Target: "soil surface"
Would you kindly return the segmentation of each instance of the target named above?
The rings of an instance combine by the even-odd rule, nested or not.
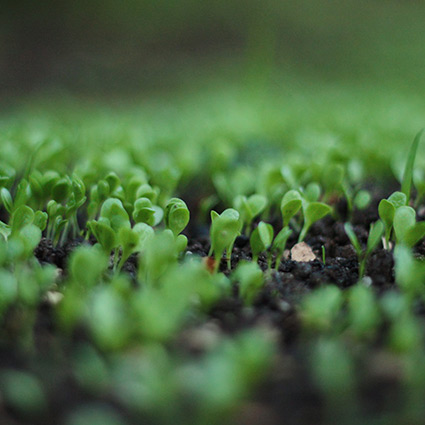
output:
[[[358,281],[358,263],[356,255],[344,231],[343,223],[346,206],[341,202],[337,208],[342,218],[338,220],[328,217],[313,225],[306,239],[318,259],[310,262],[297,262],[290,259],[283,259],[273,271],[268,270],[265,255],[260,255],[259,264],[267,276],[266,284],[251,307],[245,307],[238,295],[238,288],[235,284],[232,296],[221,300],[213,306],[205,323],[192,325],[176,338],[177,349],[195,356],[204,349],[194,343],[193,333],[207,329],[230,335],[253,326],[263,326],[273,331],[278,341],[279,349],[269,378],[248,401],[242,405],[232,423],[240,425],[276,425],[284,423],[289,425],[374,423],[382,412],[398,412],[403,395],[403,390],[399,379],[397,359],[385,353],[379,335],[374,344],[358,357],[358,391],[355,405],[342,395],[341,402],[348,410],[344,411],[324,399],[311,376],[309,357],[309,338],[302,331],[298,310],[299,300],[308,292],[323,285],[333,284],[343,289],[351,287]],[[51,307],[46,303],[40,307],[37,315],[34,336],[38,352],[35,358],[48,374],[50,361],[62,364],[55,381],[63,382],[62,389],[49,393],[51,407],[50,418],[42,417],[29,419],[15,416],[15,412],[7,412],[11,424],[41,424],[45,425],[57,423],[62,411],[70,411],[73,407],[93,398],[80,389],[72,376],[67,350],[73,350],[57,333]],[[366,270],[367,282],[380,294],[394,288],[394,262],[392,252],[378,248],[370,257]],[[41,264],[53,264],[66,273],[67,261],[71,252],[82,243],[93,243],[80,240],[71,241],[62,247],[54,247],[50,240],[42,239],[34,254]],[[355,211],[351,221],[361,243],[366,243],[370,224],[378,219],[377,212],[377,202],[388,194],[378,194],[366,211]],[[9,345],[0,347],[0,366],[20,368],[34,367],[34,355],[29,359],[16,351],[11,337]],[[210,245],[209,239],[201,227],[197,230],[192,227],[186,255],[207,256]],[[250,261],[252,257],[248,237],[240,236],[236,241],[231,259],[232,270],[243,260]],[[20,311],[10,311],[2,325],[3,329],[13,334],[14,315],[19,315]],[[133,255],[123,269],[134,277],[138,259]],[[80,334],[74,336],[72,344],[79,344],[87,338],[83,329]],[[418,255],[425,255],[425,242],[415,247]],[[58,344],[62,344],[60,360],[52,357]],[[228,273],[226,260],[222,259],[220,266],[221,272]],[[288,242],[288,249],[296,244],[295,233]],[[322,246],[325,251],[325,262],[322,261]],[[381,327],[384,336],[385,322]],[[109,399],[94,400],[111,402]]]

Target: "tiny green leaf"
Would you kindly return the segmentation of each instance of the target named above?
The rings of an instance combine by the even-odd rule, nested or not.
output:
[[[311,202],[313,203],[308,203],[304,210],[304,225],[300,234],[299,238],[299,242],[303,241],[308,231],[313,224],[327,215],[332,212],[332,208],[328,205],[320,202]]]
[[[102,206],[100,213],[100,217],[106,218],[110,221],[111,227],[117,233],[121,227],[130,227],[130,220],[128,214],[124,208],[122,202],[115,198],[110,198],[105,201]]]
[[[360,210],[362,210],[366,208],[370,205],[371,199],[371,195],[368,191],[364,190],[360,190],[355,196],[353,201],[356,208]]]
[[[178,198],[171,198],[167,203],[165,207],[164,216],[165,223],[168,228],[173,231],[174,235],[176,236],[183,231],[189,222],[190,214],[186,204],[184,201]]]
[[[406,231],[403,238],[403,243],[409,247],[412,247],[416,245],[419,241],[425,237],[425,221],[422,221],[417,223]]]
[[[321,188],[319,184],[314,182],[310,182],[307,186],[304,191],[304,197],[310,202],[316,202],[320,198],[321,192]]]
[[[44,231],[47,225],[48,215],[46,212],[40,211],[36,211],[34,217],[33,224],[40,228],[41,231]]]
[[[404,206],[408,204],[406,195],[404,193],[396,191],[389,196],[388,201],[393,204],[393,205],[396,209],[402,206]]]
[[[100,221],[92,221],[87,223],[93,234],[105,252],[109,255],[113,249],[117,246],[117,242],[115,233],[109,225],[104,222]]]
[[[210,232],[211,246],[209,256],[214,252],[217,265],[225,249],[227,251],[229,261],[230,259],[231,253],[235,239],[240,233],[242,225],[238,211],[231,208],[229,208],[219,215],[213,211],[211,213],[212,222]]]
[[[250,239],[250,243],[253,257],[254,261],[256,261],[260,253],[266,250],[271,246],[273,238],[273,228],[271,225],[264,222],[260,222],[257,227],[252,233]]]
[[[135,201],[132,216],[135,223],[146,223],[150,225],[154,225],[155,219],[154,214],[155,216],[155,209],[154,209],[151,201],[147,198],[140,198]]]
[[[344,226],[346,233],[349,238],[351,243],[355,249],[358,256],[362,254],[362,248],[360,243],[350,223],[345,223]]]
[[[263,273],[258,264],[251,262],[241,262],[238,266],[236,271],[234,277],[239,283],[239,293],[241,297],[246,305],[251,305],[264,283]]]
[[[377,222],[371,225],[368,238],[366,251],[365,255],[368,256],[378,245],[381,240],[382,235],[384,231],[384,225],[381,221],[377,221]]]
[[[301,196],[299,192],[295,190],[291,190],[286,193],[282,199],[281,204],[281,212],[283,219],[283,227],[287,227],[291,219],[301,208],[302,204],[302,200]]]
[[[414,209],[408,206],[403,206],[396,209],[394,217],[394,224],[393,224],[396,237],[397,241],[403,243],[406,234],[409,229],[415,226],[416,220],[416,213]]]
[[[381,219],[385,225],[387,229],[391,229],[393,224],[395,211],[395,206],[389,201],[385,199],[382,199],[379,204],[378,209],[379,215]]]
[[[8,189],[4,188],[1,188],[0,195],[1,200],[7,212],[11,213],[13,209],[13,202],[12,197]]]
[[[54,199],[55,200],[60,203],[64,202],[69,196],[71,192],[72,188],[72,184],[69,178],[62,178],[55,184],[52,190],[52,195]]]
[[[15,210],[12,217],[12,234],[15,234],[25,226],[32,223],[34,219],[34,211],[29,207],[25,205],[22,205]]]

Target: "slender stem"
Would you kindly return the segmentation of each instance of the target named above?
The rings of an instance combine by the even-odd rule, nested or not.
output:
[[[366,262],[366,257],[359,259],[359,279],[362,279],[364,277]]]

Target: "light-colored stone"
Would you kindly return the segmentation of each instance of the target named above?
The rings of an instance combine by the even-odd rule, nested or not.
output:
[[[294,246],[291,250],[291,257],[293,261],[302,262],[307,262],[312,261],[316,259],[316,256],[309,245],[308,244],[304,242],[300,242],[295,245]]]
[[[64,295],[61,293],[57,291],[49,291],[45,294],[44,299],[48,304],[55,306],[63,299]]]

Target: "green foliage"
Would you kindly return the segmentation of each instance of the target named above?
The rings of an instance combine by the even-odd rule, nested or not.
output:
[[[405,168],[402,181],[402,186],[401,190],[406,196],[406,205],[408,205],[410,200],[411,194],[411,188],[413,180],[413,174],[415,162],[418,146],[422,136],[424,130],[421,130],[416,136],[411,146],[409,151]]]
[[[359,210],[362,210],[367,208],[370,204],[372,199],[371,195],[368,191],[364,190],[359,190],[354,197],[353,202],[354,206]]]
[[[370,255],[376,248],[380,242],[382,235],[384,231],[384,226],[381,221],[377,221],[377,222],[371,225],[370,228],[367,242],[366,249],[363,249],[350,223],[345,223],[344,227],[347,235],[349,238],[357,254],[359,263],[359,278],[361,279],[364,275],[366,268],[367,261]]]
[[[301,196],[298,191],[294,190],[289,190],[284,196],[281,202],[280,208],[283,220],[283,227],[287,227],[292,217],[301,209],[302,205],[302,200]]]
[[[230,208],[219,214],[214,211],[211,211],[211,227],[210,231],[211,247],[209,252],[209,256],[214,254],[216,262],[216,269],[218,268],[219,262],[225,250],[228,258],[228,267],[230,270],[231,253],[232,255],[233,246],[237,236],[239,236],[242,228],[242,224],[239,213],[235,210]]]
[[[178,198],[172,198],[166,203],[164,218],[166,227],[172,231],[176,237],[185,229],[189,222],[190,214],[186,204],[184,201]]]
[[[410,249],[404,245],[397,245],[394,250],[395,266],[395,278],[398,285],[411,299],[418,297],[423,297],[425,294],[425,287],[424,283],[425,275],[425,264],[423,261],[414,259]]]
[[[2,396],[6,405],[29,417],[36,417],[40,415],[44,412],[48,405],[43,388],[39,380],[35,376],[25,372],[9,369],[0,372],[0,381],[2,389]]]
[[[134,204],[134,208],[133,210],[132,217],[135,223],[145,223],[151,226],[156,226],[162,219],[163,214],[162,209],[159,209],[159,207],[155,208],[150,199],[142,197],[137,199]]]
[[[250,239],[250,243],[252,254],[252,258],[254,262],[257,262],[259,254],[267,250],[271,247],[273,239],[274,233],[273,228],[271,225],[261,221],[252,233]]]
[[[340,309],[344,301],[342,292],[335,286],[329,285],[319,289],[308,295],[301,301],[301,315],[304,325],[307,329],[325,332],[332,332],[337,323],[337,318],[340,313]]]
[[[275,269],[278,269],[280,262],[286,247],[287,242],[289,238],[292,234],[293,233],[291,229],[287,226],[282,229],[276,236],[274,240],[271,248],[271,252],[275,255]]]
[[[332,212],[332,208],[330,206],[320,202],[310,202],[306,201],[303,203],[303,207],[304,223],[301,232],[299,236],[298,242],[304,241],[310,227],[317,221],[321,219]]]
[[[348,297],[348,318],[349,328],[357,337],[364,338],[372,338],[375,334],[381,321],[380,311],[373,290],[369,287],[367,287],[361,283],[357,283],[354,287],[350,289]]]
[[[258,264],[254,263],[245,262],[239,264],[235,273],[234,274],[234,279],[239,282],[239,293],[247,306],[252,304],[261,288],[263,287],[264,283],[263,273]]]
[[[404,368],[423,359],[423,323],[418,313],[424,298],[424,261],[410,249],[424,236],[425,229],[411,207],[412,177],[417,194],[415,207],[419,206],[425,192],[421,165],[413,169],[419,134],[413,143],[404,173],[402,190],[381,201],[378,210],[381,220],[371,227],[366,247],[360,242],[349,224],[345,227],[359,258],[359,276],[363,275],[368,257],[378,245],[385,227],[386,249],[394,239],[396,292],[385,293],[390,283],[368,278],[347,289],[337,277],[338,287],[325,283],[305,295],[303,283],[286,285],[292,274],[298,278],[311,267],[311,285],[322,268],[326,274],[338,261],[334,243],[327,244],[322,261],[307,266],[290,261],[274,273],[269,270],[274,258],[276,270],[294,232],[303,241],[314,223],[330,213],[337,222],[334,229],[339,229],[341,196],[347,199],[348,211],[370,207],[371,193],[364,189],[368,177],[380,178],[400,151],[400,142],[412,128],[386,123],[387,105],[376,114],[370,114],[367,137],[359,136],[364,106],[357,108],[341,93],[337,107],[330,111],[318,92],[314,103],[307,92],[283,104],[273,97],[259,109],[230,90],[222,99],[214,96],[206,109],[173,105],[154,120],[150,107],[142,107],[134,113],[110,115],[105,111],[84,116],[69,114],[71,126],[61,118],[57,124],[47,118],[1,120],[0,199],[0,339],[23,359],[26,372],[15,371],[7,377],[0,371],[1,396],[6,412],[22,412],[25,422],[43,422],[50,411],[46,397],[62,386],[63,369],[72,377],[74,387],[94,400],[114,400],[116,411],[97,403],[65,414],[64,423],[124,423],[125,418],[142,418],[157,423],[224,423],[272,363],[275,336],[268,331],[268,320],[263,320],[263,303],[253,306],[260,292],[270,303],[272,323],[282,317],[301,322],[306,331],[296,342],[302,356],[311,353],[313,379],[326,397],[351,396],[358,361],[364,353],[375,355],[391,349]],[[233,246],[243,227],[250,238],[253,261],[239,263],[235,269],[216,274],[224,252],[230,265]],[[238,329],[240,316],[261,328],[248,332],[235,332],[228,338],[217,324],[216,313],[230,299],[241,312],[225,312],[226,322]],[[199,210],[209,212],[214,207],[225,209],[221,215],[211,211],[210,259],[197,256],[207,245],[208,222]],[[423,110],[406,114],[394,102],[402,122],[411,127],[423,118]],[[299,121],[300,112],[315,107],[304,128]],[[244,236],[238,240],[242,259],[250,253]],[[269,267],[265,272],[254,262],[265,252]],[[317,234],[311,245],[315,251],[324,243]],[[191,250],[184,232],[190,221]],[[45,313],[54,326],[44,329]],[[191,218],[185,200],[197,210]],[[341,100],[349,101],[347,108],[340,108]],[[45,258],[61,267],[44,264]],[[43,235],[47,240],[37,248]],[[173,109],[181,112],[173,118]]]
[[[393,223],[396,240],[397,243],[412,247],[418,243],[425,235],[425,222],[416,222],[416,213],[414,209],[408,206],[403,206],[396,209],[394,216],[394,221]]]
[[[385,227],[385,244],[387,249],[388,249],[394,222],[394,218],[396,210],[406,205],[407,203],[407,198],[405,194],[401,192],[395,192],[386,200],[384,199],[380,201],[378,208],[379,215]]]
[[[250,234],[252,221],[264,211],[267,205],[267,198],[264,196],[259,194],[255,194],[248,197],[241,195],[235,198],[234,202],[234,206],[236,210],[240,213],[240,217],[243,223],[247,230],[248,235]]]
[[[74,285],[77,285],[86,290],[96,285],[99,281],[103,272],[108,268],[108,257],[100,250],[96,249],[96,247],[83,246],[74,251],[69,261],[70,278]]]
[[[411,310],[411,300],[392,291],[385,294],[381,301],[381,307],[385,316],[387,317],[390,323],[390,328],[388,334],[387,341],[389,348],[398,353],[413,353],[418,350],[423,342],[423,337],[420,326],[417,319]]]
[[[125,425],[126,423],[121,416],[117,413],[111,407],[107,406],[98,405],[97,404],[80,407],[71,413],[70,413],[66,420],[65,425],[86,425],[90,424],[95,425]]]

